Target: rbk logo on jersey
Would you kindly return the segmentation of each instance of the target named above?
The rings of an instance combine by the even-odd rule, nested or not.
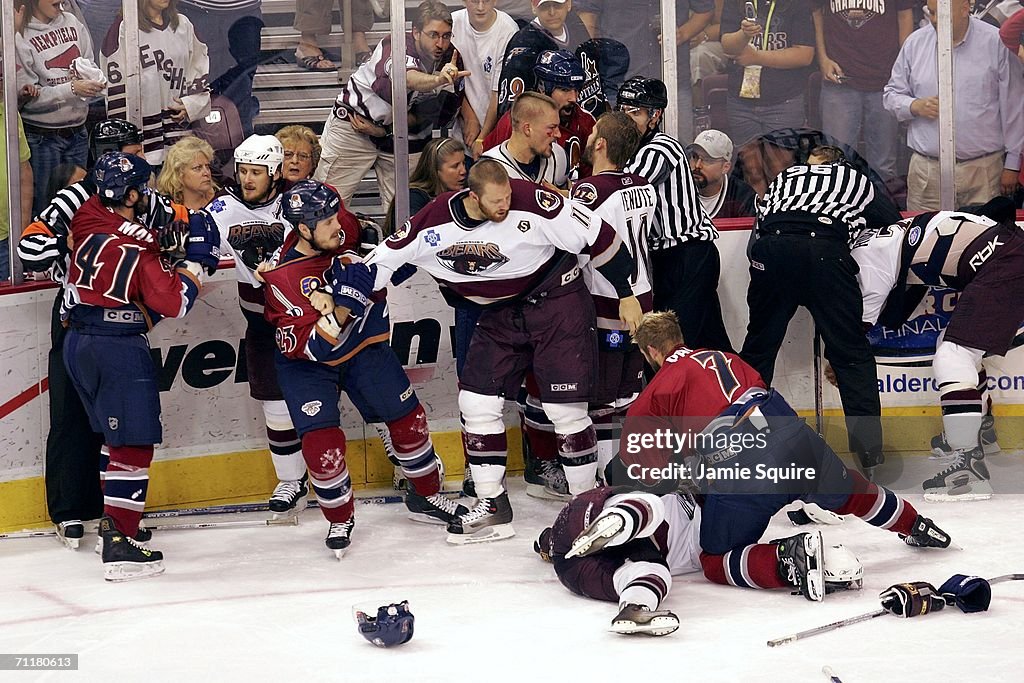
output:
[[[508,257],[501,253],[499,246],[493,243],[459,243],[446,248],[437,253],[437,261],[453,272],[465,275],[479,275],[498,268],[509,261]]]
[[[969,262],[972,270],[977,271],[979,267],[985,263],[994,253],[997,247],[1001,246],[1005,243],[999,241],[999,237],[995,237],[972,257]]]

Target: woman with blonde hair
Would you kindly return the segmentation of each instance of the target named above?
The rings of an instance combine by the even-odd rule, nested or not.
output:
[[[214,157],[214,152],[210,144],[199,138],[192,136],[181,139],[168,150],[164,164],[157,179],[157,190],[170,197],[176,202],[194,210],[204,208],[212,199],[216,191],[212,176],[210,164]]]

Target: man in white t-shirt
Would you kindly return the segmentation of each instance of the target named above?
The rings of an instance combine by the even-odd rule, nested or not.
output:
[[[465,139],[461,118],[455,125],[455,136],[463,139],[467,146],[474,149],[474,157],[480,153],[483,139],[493,128],[497,120],[497,90],[506,46],[509,40],[518,30],[518,25],[509,15],[496,9],[497,0],[464,0],[466,9],[453,12],[453,42],[471,75],[465,79],[465,92],[468,103],[479,121],[481,129],[477,140]]]
[[[701,204],[706,214],[712,218],[733,218],[754,216],[754,203],[756,196],[752,188],[740,178],[731,176],[733,149],[733,144],[729,136],[719,130],[709,129],[700,133],[686,149],[692,175],[699,194]]]

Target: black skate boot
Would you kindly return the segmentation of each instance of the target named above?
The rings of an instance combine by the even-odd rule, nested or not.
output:
[[[950,536],[938,527],[929,519],[919,514],[915,520],[910,535],[899,534],[900,538],[908,545],[915,547],[923,547],[946,548],[950,546],[951,542]]]
[[[475,487],[470,466],[467,464],[464,470],[464,476],[461,491],[463,496],[469,498],[476,498],[476,494]]]
[[[162,562],[163,556],[160,551],[151,550],[134,539],[128,537],[117,529],[112,519],[105,516],[100,521],[99,533],[102,539],[102,558],[104,565],[104,576],[107,581],[125,581],[149,577],[163,573],[165,569]]]
[[[780,576],[792,586],[807,599],[813,601],[822,601],[825,594],[824,571],[822,560],[822,537],[820,532],[803,533],[787,538],[774,540],[770,542],[778,545],[778,571]]]
[[[998,444],[993,415],[987,413],[983,418],[979,437],[982,448],[985,455],[992,455],[1000,452],[1001,448]],[[954,457],[956,451],[948,445],[944,432],[931,438],[931,452],[930,459],[948,459]]]
[[[661,636],[671,634],[679,628],[679,619],[673,612],[666,610],[651,610],[644,606],[633,604],[626,604],[612,621],[610,630],[616,633],[628,635],[637,634],[652,636]]]
[[[412,491],[408,491],[405,500],[405,504],[409,512],[408,519],[415,521],[432,524],[447,524],[457,517],[466,514],[469,510],[464,506],[448,498],[441,492],[428,496],[422,496]]]
[[[269,509],[276,517],[285,515],[290,512],[298,513],[305,509],[308,493],[308,472],[300,480],[288,481],[280,481],[274,490],[269,500]]]
[[[343,522],[331,522],[328,534],[325,540],[326,546],[333,551],[339,560],[343,557],[351,542],[351,533],[354,527],[354,516]]]
[[[491,498],[479,498],[477,504],[465,514],[455,517],[447,526],[448,535],[447,542],[454,544],[466,544],[493,541],[511,537],[515,534],[512,526],[513,512],[508,499],[507,491],[502,491],[498,496]]]
[[[152,538],[152,530],[146,527],[144,520],[140,520],[139,527],[134,539],[137,543],[142,544],[148,543]],[[104,538],[102,533],[98,533],[97,540],[94,550],[95,554],[102,555],[104,543]]]
[[[56,524],[56,529],[57,539],[68,548],[73,550],[77,550],[81,541],[84,536],[84,526],[80,520],[67,520]]]
[[[543,499],[565,501],[571,499],[567,482],[563,468],[557,460],[543,460],[531,457],[525,461],[524,479],[526,483],[526,493],[532,497]]]
[[[923,482],[924,496],[926,501],[935,502],[985,500],[993,496],[989,472],[984,461],[984,451],[980,445],[969,450],[956,450],[950,464],[933,477]]]
[[[582,532],[574,540],[571,548],[566,554],[566,559],[581,556],[586,556],[594,554],[606,546],[610,540],[625,528],[626,520],[624,516],[613,510],[599,516]]]

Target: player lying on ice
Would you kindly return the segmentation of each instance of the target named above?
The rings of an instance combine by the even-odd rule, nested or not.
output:
[[[815,602],[825,598],[827,573],[846,583],[855,578],[847,552],[836,552],[837,566],[831,569],[820,532],[801,533],[788,538],[759,543],[773,515],[799,499],[839,515],[852,514],[873,525],[897,533],[904,542],[914,547],[949,547],[950,537],[903,499],[843,465],[828,445],[807,426],[776,392],[767,390],[757,373],[733,353],[686,348],[673,312],[645,314],[634,338],[658,373],[626,414],[619,465],[629,474],[668,468],[680,478],[663,479],[651,487],[651,480],[633,479],[628,485],[597,489],[576,496],[538,540],[537,551],[550,557],[563,584],[575,593],[619,603],[621,611],[612,624],[616,632],[661,635],[674,631],[679,622],[671,612],[658,609],[670,589],[672,575],[701,570],[711,582],[750,588],[790,588]],[[664,428],[679,433],[681,425],[715,437],[705,443],[743,443],[737,436],[749,435],[750,446],[716,451],[671,453],[663,449],[632,449],[642,433]],[[815,474],[781,482],[766,477],[728,478],[726,468],[756,472],[810,470]],[[674,491],[681,484],[696,491],[694,503]],[[661,496],[638,489],[672,491]],[[720,473],[720,479],[706,476],[712,469]]]

